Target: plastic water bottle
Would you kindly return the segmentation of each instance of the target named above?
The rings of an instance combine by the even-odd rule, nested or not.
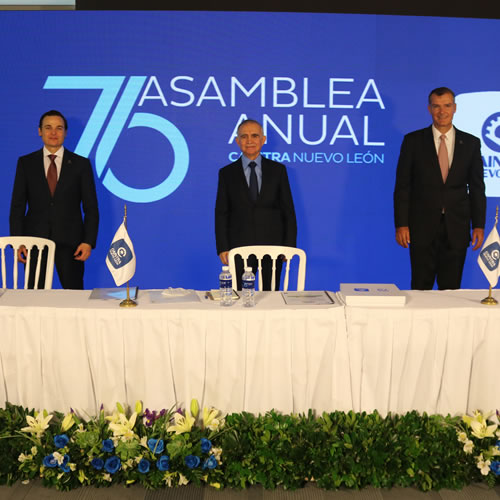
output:
[[[242,277],[242,285],[243,305],[246,307],[251,307],[255,306],[255,276],[252,271],[252,267],[245,267],[245,271]]]
[[[232,276],[229,270],[229,266],[223,266],[222,271],[219,276],[220,288],[220,306],[231,306],[233,302],[232,297]]]

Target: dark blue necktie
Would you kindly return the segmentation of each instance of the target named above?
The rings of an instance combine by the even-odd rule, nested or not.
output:
[[[253,161],[252,161],[247,165],[251,168],[249,183],[250,195],[253,201],[256,201],[258,194],[258,185],[257,176],[255,171],[255,167],[258,165]]]

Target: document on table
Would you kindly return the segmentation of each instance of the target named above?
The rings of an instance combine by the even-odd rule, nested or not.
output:
[[[220,301],[220,290],[218,289],[213,289],[211,290],[206,292],[205,297],[208,299],[216,301]],[[237,292],[233,289],[232,292],[232,300],[237,300],[240,298]]]
[[[92,290],[89,299],[107,300],[125,300],[127,297],[127,292],[126,288],[96,288]],[[130,299],[135,300],[137,299],[138,287],[130,287],[129,290]]]
[[[325,291],[298,291],[294,292],[282,292],[283,299],[287,305],[326,305],[335,304],[335,300]]]
[[[406,295],[394,284],[367,284],[351,283],[349,284],[341,283],[339,295],[341,301],[350,306],[404,306],[406,302]]]

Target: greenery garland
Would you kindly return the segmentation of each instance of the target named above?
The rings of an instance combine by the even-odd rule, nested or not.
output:
[[[283,415],[273,411],[257,416],[245,412],[222,417],[214,407],[199,410],[197,401],[193,399],[189,410],[176,409],[157,411],[143,410],[139,401],[131,412],[118,405],[111,416],[101,410],[98,416],[84,419],[71,410],[69,414],[38,412],[9,404],[0,413],[0,485],[41,478],[44,485],[62,490],[69,490],[84,485],[100,486],[140,484],[149,489],[179,486],[190,483],[207,484],[216,488],[243,488],[253,485],[274,488],[297,489],[312,481],[323,489],[377,487],[415,487],[424,491],[443,488],[456,489],[483,480],[493,487],[500,474],[500,446],[498,425],[490,420],[494,415],[475,412],[472,416],[456,417],[410,413],[383,417],[377,413],[333,412],[316,416],[311,409],[307,415]]]

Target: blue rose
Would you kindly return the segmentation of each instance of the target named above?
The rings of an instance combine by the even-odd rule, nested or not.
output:
[[[91,462],[92,467],[97,470],[102,470],[103,466],[104,468],[104,463],[103,459],[99,458],[94,458]]]
[[[217,466],[217,461],[214,455],[212,455],[204,461],[202,469],[215,469]]]
[[[161,439],[156,439],[150,438],[147,443],[149,448],[153,453],[157,454],[161,454],[164,450],[164,441]]]
[[[62,448],[66,446],[68,444],[69,440],[68,436],[66,434],[62,434],[60,435],[56,435],[54,438],[54,443],[57,448]]]
[[[500,476],[500,461],[492,461],[490,465],[490,468],[495,475]]]
[[[111,457],[110,457],[105,461],[104,468],[108,473],[113,474],[118,471],[121,467],[121,462],[118,456],[113,456]]]
[[[201,441],[201,450],[203,453],[207,453],[211,450],[212,446],[212,445],[211,441],[205,438],[202,438]]]
[[[107,452],[113,452],[114,448],[114,444],[112,440],[110,439],[106,439],[102,441],[102,451]]]
[[[197,456],[193,455],[189,455],[185,457],[185,463],[188,468],[193,469],[197,467],[200,463],[200,458]]]
[[[159,457],[156,463],[157,468],[161,471],[165,471],[169,470],[169,456],[165,455],[163,455]]]
[[[53,468],[57,467],[58,464],[56,459],[54,458],[53,454],[51,454],[49,455],[44,457],[43,461],[43,465],[48,468]]]
[[[144,474],[150,471],[150,462],[146,459],[142,458],[140,462],[139,461],[138,468],[139,472]]]

